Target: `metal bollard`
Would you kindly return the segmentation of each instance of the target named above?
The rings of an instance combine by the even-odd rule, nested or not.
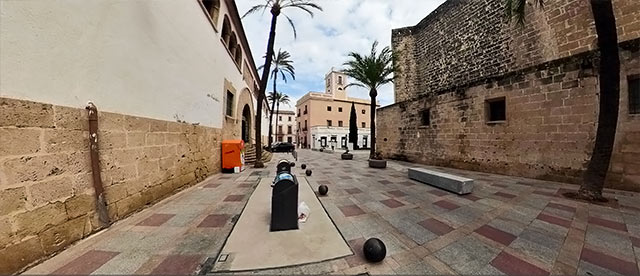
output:
[[[281,231],[298,229],[298,193],[299,189],[297,179],[291,172],[290,163],[286,160],[280,160],[277,166],[277,175],[274,180],[273,185],[271,204],[271,216],[270,231]]]

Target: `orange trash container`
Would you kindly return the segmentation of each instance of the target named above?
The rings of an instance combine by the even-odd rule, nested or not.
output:
[[[227,173],[238,173],[244,170],[244,140],[223,140],[222,143],[222,172]]]

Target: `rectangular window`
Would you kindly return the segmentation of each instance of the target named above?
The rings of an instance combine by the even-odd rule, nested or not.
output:
[[[304,109],[304,113],[302,114],[307,114],[307,106],[305,105]]]
[[[342,77],[343,76],[338,76],[338,84],[341,85],[343,84]]]
[[[298,126],[297,128],[299,131],[300,127],[300,122],[298,122]]]
[[[366,110],[364,108],[362,111],[362,114],[365,114],[366,112]]]
[[[629,114],[640,114],[640,75],[636,75],[631,78],[628,81],[629,106]]]
[[[282,121],[282,116],[279,116],[279,121]]]
[[[278,126],[278,132],[279,134],[283,134],[283,126]]]
[[[327,120],[327,126],[332,126],[332,120]]]
[[[338,112],[342,112],[343,110],[342,106],[341,108],[340,106],[338,109]]]
[[[338,121],[338,125],[339,127],[343,127],[343,121]]]
[[[327,111],[332,111],[332,107],[331,106],[327,106]]]
[[[366,128],[366,122],[362,122],[361,126],[362,124],[362,128]]]
[[[292,134],[292,126],[287,126],[287,134]]]
[[[291,122],[292,121],[292,117],[290,116],[288,116],[288,121]]]
[[[304,128],[306,131],[307,127],[307,120],[305,120],[304,123]]]
[[[429,126],[430,124],[430,109],[426,109],[421,112],[421,125],[424,126]]]
[[[234,94],[229,91],[227,91],[226,104],[226,115],[232,117],[233,113],[233,110]]]
[[[485,105],[486,107],[486,118],[487,122],[499,122],[506,121],[506,101],[504,97],[500,97],[502,98],[498,98],[487,100]]]
[[[302,110],[298,109],[297,117],[300,117],[301,113],[301,111]]]

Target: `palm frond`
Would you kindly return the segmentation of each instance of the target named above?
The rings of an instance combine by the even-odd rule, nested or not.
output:
[[[371,90],[376,89],[382,85],[386,84],[393,81],[393,75],[397,70],[393,63],[394,59],[394,55],[390,47],[385,47],[378,52],[378,43],[377,41],[372,44],[371,50],[368,55],[362,55],[358,53],[352,52],[348,54],[349,60],[343,64],[346,68],[342,72],[356,81],[350,84],[351,85],[369,88]]]
[[[289,16],[285,15],[285,16],[291,27],[293,31],[294,39],[297,39],[297,31],[295,25],[293,21]]]
[[[260,4],[262,5],[257,5],[250,8],[241,18],[242,19],[246,18],[245,17],[258,11],[261,9],[264,11],[265,10],[269,7],[268,6],[267,4]]]

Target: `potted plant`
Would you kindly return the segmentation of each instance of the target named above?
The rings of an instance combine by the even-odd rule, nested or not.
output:
[[[380,152],[375,152],[375,153],[372,158],[369,159],[369,167],[374,168],[386,168],[387,164],[387,161],[383,159]]]
[[[341,159],[344,160],[352,160],[353,158],[353,154],[349,153],[349,150],[347,149],[345,150],[347,151],[341,154]]]

